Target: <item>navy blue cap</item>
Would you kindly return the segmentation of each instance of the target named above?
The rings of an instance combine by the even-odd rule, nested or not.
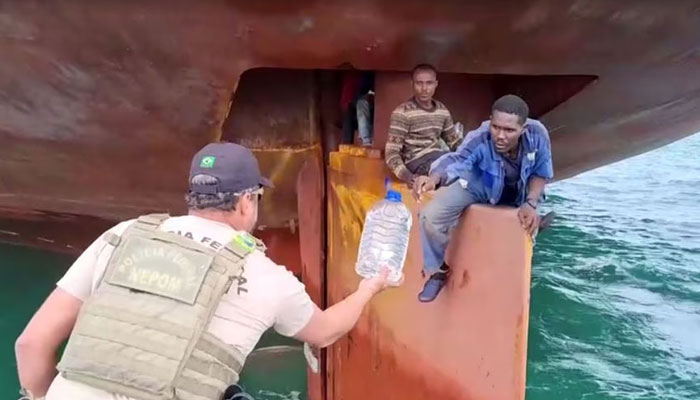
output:
[[[190,170],[190,181],[189,188],[191,192],[203,194],[211,194],[223,192],[238,192],[248,189],[253,189],[261,186],[274,187],[271,181],[261,175],[257,159],[249,149],[240,145],[232,143],[210,143],[203,148],[193,157]],[[207,175],[217,178],[219,182],[215,185],[193,184],[191,179],[200,174]]]

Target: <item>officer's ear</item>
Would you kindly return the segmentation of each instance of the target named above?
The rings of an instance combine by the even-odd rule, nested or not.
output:
[[[238,207],[243,215],[247,215],[253,213],[254,211],[257,194],[251,193],[245,193],[239,198]]]

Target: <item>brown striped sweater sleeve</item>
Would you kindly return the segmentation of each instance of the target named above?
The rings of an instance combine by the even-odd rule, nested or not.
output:
[[[457,147],[461,144],[462,138],[456,129],[452,119],[451,114],[449,114],[446,118],[444,122],[442,134],[441,133],[442,138],[449,147],[451,151],[455,151]]]
[[[401,108],[396,108],[391,115],[387,142],[385,148],[385,160],[387,165],[398,178],[406,182],[411,182],[413,178],[413,174],[407,168],[401,155],[401,151],[408,132],[409,126],[408,119]]]

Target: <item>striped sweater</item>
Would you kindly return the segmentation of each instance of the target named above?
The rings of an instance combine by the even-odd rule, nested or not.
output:
[[[398,106],[391,114],[390,124],[385,151],[385,159],[388,166],[399,179],[406,182],[411,182],[414,177],[414,171],[409,170],[406,164],[418,159],[432,152],[455,150],[462,140],[455,129],[451,115],[446,106],[437,100],[433,100],[433,110],[427,110],[419,106],[413,97],[412,99]]]

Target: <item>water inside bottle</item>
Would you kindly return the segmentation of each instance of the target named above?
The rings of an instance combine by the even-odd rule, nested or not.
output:
[[[401,201],[401,195],[398,191],[388,190],[386,197],[372,206],[367,212],[361,238],[356,266],[356,272],[361,276],[367,278],[376,276],[383,265],[390,269],[389,282],[398,283],[401,279],[408,246],[410,229],[412,224],[412,217],[410,211]]]

